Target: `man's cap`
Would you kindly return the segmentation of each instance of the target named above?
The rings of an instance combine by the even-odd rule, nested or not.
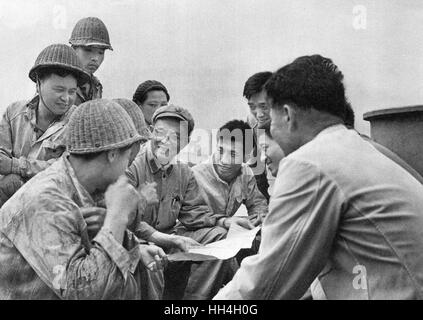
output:
[[[84,103],[78,106],[71,116],[67,126],[67,149],[70,154],[86,154],[122,148],[129,146],[136,142],[141,140],[142,138],[138,133],[133,122],[125,109],[117,103],[110,100],[102,99],[96,99]]]
[[[153,115],[152,120],[153,124],[154,123],[159,119],[164,118],[174,118],[188,122],[188,130],[190,133],[193,131],[195,123],[193,118],[189,111],[187,109],[177,106],[171,104],[171,105],[164,106],[157,109]]]
[[[145,99],[144,98],[148,92],[155,90],[159,90],[163,91],[166,95],[168,101],[170,100],[170,96],[168,92],[166,87],[160,82],[155,80],[147,80],[139,85],[136,90],[133,96],[133,101],[136,102],[140,102]]]
[[[122,98],[120,98],[111,100],[117,103],[124,108],[127,113],[128,113],[132,120],[138,133],[141,135],[144,140],[148,140],[149,139],[151,134],[145,121],[145,119],[142,111],[140,107],[134,102],[128,99]]]
[[[89,17],[81,19],[77,22],[72,32],[71,37],[69,40],[69,43],[74,46],[93,46],[104,47],[102,48],[113,50],[111,45],[108,31],[105,25],[99,18],[93,17]]]
[[[70,46],[63,44],[52,44],[41,51],[29,73],[29,78],[36,83],[37,79],[37,74],[40,70],[44,69],[53,68],[58,68],[70,71],[74,73],[77,76],[80,83],[84,83],[89,81],[90,76],[83,68],[82,64],[79,59],[75,52]]]

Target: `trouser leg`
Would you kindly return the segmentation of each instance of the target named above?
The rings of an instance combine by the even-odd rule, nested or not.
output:
[[[182,300],[184,296],[184,293],[187,286],[191,268],[191,262],[187,261],[188,262],[170,262],[167,267],[164,273],[164,289],[163,300]]]

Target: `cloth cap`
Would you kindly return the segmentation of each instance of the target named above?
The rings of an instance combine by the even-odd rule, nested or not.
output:
[[[150,132],[146,123],[145,120],[143,113],[139,106],[134,102],[128,99],[122,98],[118,98],[120,99],[113,99],[113,101],[117,103],[124,108],[131,118],[133,122],[138,133],[141,135],[144,140],[148,140],[150,137]]]
[[[126,147],[142,139],[138,133],[130,117],[123,107],[117,103],[110,100],[102,99],[96,99],[84,103],[78,106],[71,116],[67,126],[67,149],[70,154],[82,154],[93,153]]]
[[[70,46],[63,44],[53,44],[43,49],[36,59],[34,65],[31,69],[29,73],[29,77],[32,81],[36,82],[37,78],[37,73],[42,69],[53,68],[59,68],[71,71],[78,77],[78,82],[82,83],[89,82],[90,76],[83,68],[82,64],[79,59],[75,52]]]
[[[176,118],[188,122],[188,130],[189,134],[193,131],[195,123],[193,118],[189,111],[187,109],[177,106],[171,104],[171,105],[164,106],[157,109],[153,115],[152,120],[154,124],[158,119],[168,117],[172,118]]]
[[[161,83],[159,81],[153,80],[147,80],[139,85],[136,90],[133,96],[133,101],[136,102],[143,102],[143,100],[145,100],[146,95],[149,91],[158,90],[164,91],[166,95],[168,101],[170,100],[170,96],[168,92],[166,87]]]
[[[107,49],[113,50],[111,45],[108,31],[105,25],[99,18],[93,17],[89,17],[81,19],[77,22],[72,32],[71,37],[69,40],[69,44],[76,46],[96,46],[103,47]]]

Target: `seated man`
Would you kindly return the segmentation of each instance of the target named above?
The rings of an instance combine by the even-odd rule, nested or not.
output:
[[[141,138],[125,110],[117,104],[106,100],[93,100],[80,105],[71,116],[67,132],[67,146],[68,152],[51,166],[26,183],[0,210],[0,299],[140,299],[141,274],[146,265],[152,270],[163,267],[164,252],[156,246],[143,245],[125,228],[132,223],[134,210],[142,199],[124,175],[126,169],[131,160],[131,149]],[[93,198],[96,194],[105,192],[105,199],[107,210],[104,224],[94,239],[90,240],[81,209],[95,206]],[[145,266],[139,266],[140,259]]]
[[[217,226],[217,222],[225,213],[212,214],[201,194],[198,184],[191,169],[185,164],[173,161],[177,155],[187,144],[194,127],[194,120],[188,111],[182,108],[170,105],[159,108],[152,117],[153,125],[152,139],[142,147],[127,173],[132,184],[137,187],[147,182],[156,182],[160,203],[148,206],[142,210],[142,215],[138,215],[138,221],[134,226],[134,230],[137,236],[164,248],[177,248],[181,250],[186,250],[191,246],[213,242],[222,239],[226,236],[226,229]],[[172,263],[164,274],[165,280],[164,299],[177,299],[182,298],[188,279],[191,264],[185,263]],[[189,298],[210,299],[217,290],[222,286],[225,274],[219,271],[226,266],[222,261],[202,262],[210,267],[208,275],[211,280]],[[161,298],[160,290],[156,290],[159,294],[156,298]],[[164,283],[157,283],[158,288]]]
[[[301,57],[277,71],[265,85],[271,110],[271,134],[287,156],[280,162],[279,170],[269,207],[269,213],[263,223],[261,247],[257,255],[246,258],[234,278],[217,295],[215,299],[300,299],[310,286],[314,299],[422,299],[423,286],[423,186],[403,168],[377,150],[356,132],[345,127],[346,99],[342,73],[332,61],[319,55]]]
[[[76,96],[77,85],[88,81],[89,75],[84,71],[80,62],[74,51],[69,46],[62,44],[55,44],[47,47],[39,54],[29,74],[30,79],[36,83],[38,95],[29,101],[21,101],[13,103],[7,108],[0,122],[0,177],[0,207],[28,180],[39,172],[45,169],[61,155],[65,149],[63,138],[65,126],[73,110],[73,106]]]
[[[234,120],[227,123],[220,128],[217,134],[217,151],[205,162],[197,165],[192,168],[202,191],[205,199],[213,213],[225,214],[217,222],[217,224],[228,230],[233,222],[235,222],[245,228],[251,229],[260,224],[268,211],[268,207],[267,200],[258,189],[253,171],[246,163],[248,156],[251,152],[253,147],[253,135],[252,130],[246,121]],[[256,253],[258,249],[260,238],[258,235],[254,242],[251,250],[247,249],[240,251],[236,257],[239,263],[241,262],[244,257]],[[193,268],[188,288],[194,287],[198,281],[197,277],[201,277],[204,273],[201,266]],[[241,216],[234,216],[243,203],[246,207],[249,217]]]
[[[251,152],[253,147],[252,137],[252,130],[246,122],[238,120],[234,120],[227,123],[220,128],[217,134],[217,151],[205,162],[197,165],[192,168],[203,193],[203,195],[213,213],[225,214],[216,223],[228,230],[233,221],[237,220],[239,224],[247,228],[251,228],[261,223],[268,210],[267,200],[258,189],[254,175],[251,169],[246,163],[248,156]],[[234,215],[243,203],[246,206],[250,219]]]

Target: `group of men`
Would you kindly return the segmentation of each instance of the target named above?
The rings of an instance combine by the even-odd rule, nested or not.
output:
[[[300,57],[275,72],[258,72],[245,81],[244,94],[251,111],[247,121],[233,119],[220,126],[216,138],[216,148],[206,161],[193,166],[174,160],[188,144],[196,123],[188,110],[171,104],[168,89],[159,81],[149,80],[138,85],[132,99],[102,99],[102,85],[94,74],[103,62],[105,49],[112,50],[107,29],[101,19],[90,17],[79,20],[73,29],[69,45],[55,44],[47,47],[38,56],[28,76],[36,83],[37,95],[29,101],[12,103],[6,110],[0,124],[0,299],[357,299],[414,299],[423,297],[423,189],[421,176],[396,155],[353,129],[354,114],[345,94],[342,73],[330,59],[317,55]],[[197,262],[168,260],[168,254],[222,240],[234,224],[247,229],[262,226],[252,248],[241,252],[233,259]],[[249,215],[236,214],[243,204]],[[269,189],[269,174],[277,179]]]

